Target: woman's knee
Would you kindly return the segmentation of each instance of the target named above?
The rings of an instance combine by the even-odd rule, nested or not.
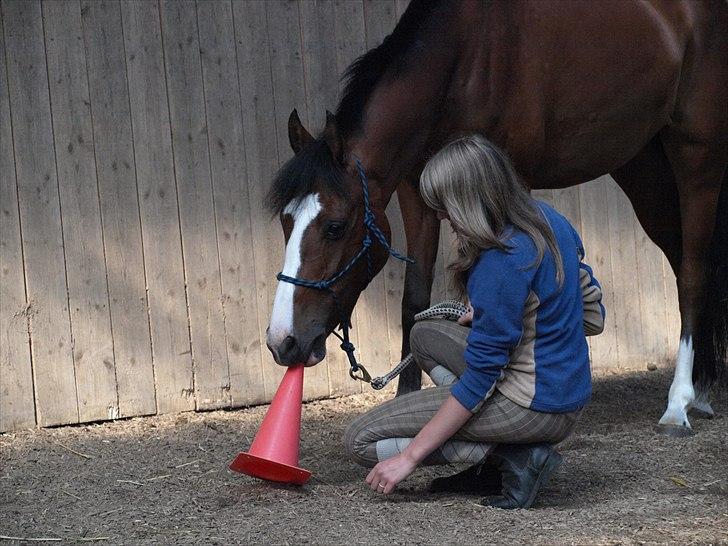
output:
[[[425,321],[415,323],[410,333],[410,349],[415,361],[424,372],[429,372],[430,357],[427,348],[428,341],[432,336],[431,326]]]
[[[362,466],[371,467],[377,463],[376,454],[376,447],[369,445],[372,443],[366,438],[368,419],[366,419],[367,413],[356,418],[350,423],[345,431],[343,439],[344,447],[345,451],[351,460]],[[372,458],[372,451],[375,456]]]

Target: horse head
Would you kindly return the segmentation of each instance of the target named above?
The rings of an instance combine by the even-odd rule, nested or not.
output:
[[[278,172],[268,195],[268,203],[273,212],[279,215],[286,243],[284,262],[274,300],[271,318],[267,333],[267,344],[277,364],[288,366],[301,364],[312,366],[324,359],[326,353],[325,340],[338,325],[348,321],[359,295],[386,263],[388,252],[381,240],[390,241],[390,230],[385,213],[386,200],[376,180],[363,181],[356,158],[346,152],[333,115],[327,112],[326,127],[319,138],[314,138],[303,126],[295,110],[290,115],[288,127],[290,144],[296,155]],[[370,231],[375,221],[378,235]]]

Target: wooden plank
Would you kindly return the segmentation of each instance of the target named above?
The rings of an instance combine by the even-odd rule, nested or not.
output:
[[[554,197],[553,190],[531,190],[531,194],[533,198],[544,202],[554,207]]]
[[[143,241],[145,253],[152,343],[158,411],[162,413],[194,409],[194,382],[180,232],[170,132],[170,126],[160,29],[158,2],[127,1],[121,3],[123,28],[138,186],[139,190]]]
[[[642,349],[644,345],[642,330],[642,312],[639,291],[639,282],[634,282],[638,271],[635,238],[635,225],[636,219],[628,199],[614,181],[610,177],[606,193],[606,201],[609,213],[608,222],[610,233],[610,245],[615,296],[613,318],[616,328],[618,362],[621,367],[643,367],[644,357]]]
[[[618,362],[617,349],[615,300],[609,224],[609,210],[607,206],[607,185],[614,182],[606,176],[582,185],[579,192],[582,226],[581,237],[585,248],[586,256],[585,260],[592,268],[595,276],[602,286],[603,301],[606,311],[605,329],[599,336],[588,337],[593,368],[604,368],[616,366]]]
[[[331,1],[315,2],[299,2],[301,38],[301,52],[303,85],[294,83],[291,85],[300,85],[305,92],[303,105],[297,107],[303,123],[312,134],[318,134],[323,130],[326,118],[326,110],[335,111],[339,89],[336,50],[337,39],[335,30],[336,18]],[[339,341],[334,336],[330,336],[327,343],[327,356],[324,362],[308,370],[304,394],[307,398],[325,396],[332,392],[355,392],[358,386],[354,386],[346,371],[348,366],[346,356],[339,348]],[[353,326],[351,332],[352,340],[362,356],[358,333],[359,323],[356,312],[352,318]],[[280,124],[286,121],[290,108],[280,109],[276,100],[276,115]],[[287,138],[279,147],[286,159],[291,153]],[[295,53],[295,39],[287,47]],[[275,33],[275,29],[271,27],[270,32]],[[289,98],[293,100],[301,100],[294,97]]]
[[[128,93],[120,7],[116,0],[102,1],[86,0],[81,3],[81,12],[88,71],[89,93],[94,131],[93,137],[106,262],[117,384],[119,415],[123,417],[156,413],[156,406],[142,241],[134,158],[129,97]]]
[[[297,108],[304,124],[313,135],[317,135],[323,130],[326,119],[326,111],[335,111],[339,93],[339,75],[337,62],[335,26],[337,22],[332,2],[328,1],[299,2],[300,10],[302,50],[305,84],[305,107]],[[290,149],[286,143],[286,150]]]
[[[228,352],[230,364],[230,393],[235,406],[262,400],[265,394],[261,364],[261,337],[255,277],[255,263],[250,258],[254,253],[245,151],[246,147],[239,90],[232,8],[229,3],[197,2],[201,57],[206,104],[207,136],[215,201],[223,295],[228,336]]]
[[[364,19],[366,31],[366,45],[367,49],[371,49],[380,45],[386,36],[390,34],[394,28],[398,17],[395,2],[394,0],[363,0]]]
[[[47,76],[40,3],[33,1],[4,1],[2,5],[16,170],[25,262],[34,377],[37,396],[36,405],[37,422],[41,426],[79,422],[74,370],[61,221]]]
[[[213,198],[205,105],[195,0],[165,1],[160,6],[173,148],[187,289],[192,355],[195,372],[195,400],[197,409],[211,409],[231,406],[231,389],[225,316],[221,281],[220,262],[215,222],[215,203]],[[245,286],[245,279],[240,279],[240,286]]]
[[[253,260],[255,264],[255,281],[258,313],[256,317],[249,317],[248,320],[257,320],[260,340],[264,342],[277,281],[275,277],[283,262],[283,239],[279,223],[264,208],[264,198],[278,166],[278,131],[274,103],[274,90],[270,62],[271,57],[267,26],[267,3],[263,0],[233,0],[233,14],[238,70],[238,83],[243,114],[247,183],[253,239]],[[263,400],[270,400],[275,393],[284,369],[277,366],[266,350],[264,350],[261,372],[264,389],[258,396]]]
[[[36,425],[33,387],[32,366],[29,343],[29,335],[20,223],[16,182],[15,165],[11,124],[2,18],[0,18],[0,379],[0,433]]]
[[[635,217],[635,231],[634,235],[637,258],[637,273],[641,311],[641,317],[643,337],[643,343],[640,348],[642,355],[646,362],[660,363],[668,359],[668,336],[666,302],[664,276],[662,260],[663,255],[661,251],[649,238]]]
[[[576,186],[568,188],[553,190],[552,193],[553,204],[556,209],[567,218],[576,230],[580,233],[582,228],[581,224],[580,193],[581,186]]]
[[[79,1],[70,0],[65,2],[43,2],[43,11],[53,130],[55,143],[72,332],[79,415],[81,422],[115,418],[119,416],[105,259],[93,143],[93,134]]]
[[[388,330],[390,361],[390,368],[399,363],[401,359],[403,329],[402,324],[402,301],[404,293],[404,283],[406,267],[405,263],[400,260],[389,259],[381,274],[385,278],[387,323]],[[386,213],[389,221],[392,234],[391,243],[394,249],[406,250],[406,240],[403,221],[398,200],[395,193],[387,208]],[[395,379],[386,389],[393,392],[396,388],[397,382]]]
[[[664,288],[665,292],[666,305],[667,355],[667,361],[673,362],[677,353],[678,348],[681,325],[676,277],[666,257],[663,255],[662,259]]]

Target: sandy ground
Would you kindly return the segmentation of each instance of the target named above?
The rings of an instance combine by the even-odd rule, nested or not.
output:
[[[478,497],[428,494],[428,481],[458,468],[421,469],[403,483],[398,493],[386,499],[373,495],[362,482],[367,471],[346,460],[341,447],[342,430],[350,419],[383,399],[382,395],[368,394],[305,404],[301,464],[315,475],[303,488],[270,485],[226,470],[230,460],[251,442],[267,406],[237,411],[142,418],[95,425],[24,431],[0,436],[0,543],[9,543],[7,537],[45,538],[106,543],[264,543],[283,544],[523,543],[536,544],[728,543],[728,419],[693,420],[696,435],[684,439],[659,435],[654,426],[662,411],[670,377],[666,371],[612,375],[596,381],[594,399],[573,436],[561,446],[566,462],[530,511],[504,511],[478,506]],[[713,404],[723,417],[728,411],[725,393]]]

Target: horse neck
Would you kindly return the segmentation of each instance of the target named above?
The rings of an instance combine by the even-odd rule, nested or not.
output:
[[[399,70],[397,75],[385,73],[373,90],[364,108],[360,129],[346,140],[346,149],[361,160],[367,173],[381,185],[381,194],[386,205],[399,184],[404,181],[416,183],[426,158],[440,144],[446,123],[441,106],[449,94],[453,71],[457,61],[455,53],[457,49],[450,41],[456,39],[457,33],[452,29],[446,32],[447,24],[443,24],[443,32],[422,41],[408,59],[408,68]]]

